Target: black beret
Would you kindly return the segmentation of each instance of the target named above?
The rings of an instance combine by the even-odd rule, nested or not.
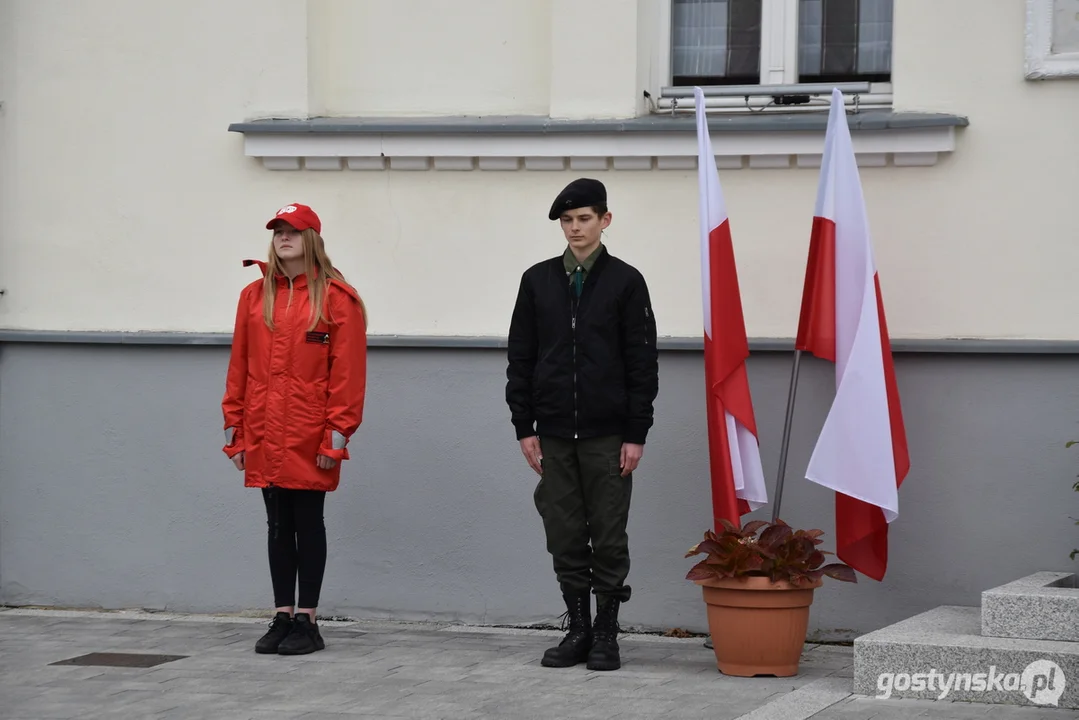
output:
[[[585,207],[605,206],[607,202],[606,187],[598,180],[587,178],[581,178],[572,182],[564,188],[554,201],[549,212],[549,219],[554,220],[559,218],[564,211]]]

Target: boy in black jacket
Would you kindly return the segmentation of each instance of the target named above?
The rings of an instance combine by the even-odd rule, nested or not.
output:
[[[591,670],[612,670],[621,667],[617,641],[619,604],[628,600],[632,589],[625,582],[630,565],[626,527],[632,488],[632,474],[642,457],[646,436],[653,423],[653,403],[658,393],[658,361],[656,324],[645,279],[635,268],[609,254],[600,237],[611,221],[604,185],[596,180],[584,178],[572,182],[555,198],[548,219],[560,221],[568,246],[564,254],[533,266],[523,274],[509,332],[506,397],[516,434],[528,464],[541,476],[533,498],[545,528],[547,544],[568,611],[569,632],[560,644],[547,650],[541,663],[548,667],[569,667],[585,660]],[[596,620],[592,626],[590,590],[597,595]]]

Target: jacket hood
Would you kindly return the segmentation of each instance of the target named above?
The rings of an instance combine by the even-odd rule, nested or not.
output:
[[[356,290],[348,284],[339,281],[331,277],[330,284],[344,291],[356,302],[360,302],[359,296]],[[264,277],[267,271],[267,262],[255,259],[246,259],[242,262],[244,267],[249,267],[256,264]]]

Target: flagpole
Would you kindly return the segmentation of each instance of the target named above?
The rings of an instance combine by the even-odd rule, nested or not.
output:
[[[780,510],[789,445],[795,399],[799,373],[801,350],[796,349],[794,355],[783,435],[781,445],[781,449],[772,518],[773,524],[778,519]]]
[[[796,349],[794,356],[788,396],[786,415],[781,447],[781,452],[775,494],[775,500],[773,508],[772,523],[776,522],[779,514],[789,444],[790,434],[793,418],[793,412],[799,375],[801,350]],[[715,648],[710,637],[704,641],[704,647],[710,649]]]

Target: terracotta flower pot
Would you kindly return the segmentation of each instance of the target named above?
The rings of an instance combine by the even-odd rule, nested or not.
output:
[[[737,579],[699,580],[707,607],[708,622],[718,668],[723,674],[744,677],[763,675],[786,677],[796,675],[807,632],[809,612],[815,588],[823,584],[818,579],[811,588],[797,588],[786,582],[773,583],[766,577],[747,577]]]

